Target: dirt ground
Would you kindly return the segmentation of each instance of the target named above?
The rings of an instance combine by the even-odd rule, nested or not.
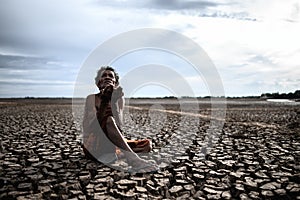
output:
[[[226,106],[226,113],[217,105],[212,108],[210,100],[201,100],[196,104],[189,102],[182,103],[178,100],[128,100],[125,112],[123,129],[127,138],[135,139],[142,138],[151,138],[154,145],[154,159],[161,167],[160,171],[142,174],[131,174],[126,171],[119,170],[85,158],[81,146],[81,116],[72,117],[72,104],[70,99],[0,99],[0,140],[0,199],[300,199],[300,103],[277,103],[258,100],[228,100]],[[222,107],[225,102],[217,102]]]

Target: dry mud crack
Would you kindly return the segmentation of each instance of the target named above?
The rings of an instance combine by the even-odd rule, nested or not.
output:
[[[182,124],[188,131],[194,131],[194,135],[187,143],[186,149],[159,172],[148,174],[131,174],[115,170],[104,165],[85,158],[81,148],[81,136],[73,121],[71,103],[67,100],[26,100],[13,101],[9,102],[1,102],[0,135],[1,139],[0,150],[0,199],[296,199],[300,199],[300,168],[299,164],[300,156],[299,106],[275,104],[264,104],[245,102],[241,105],[229,102],[225,124],[214,146],[203,152],[204,137],[209,126],[210,112],[209,105],[200,103],[200,110],[198,115],[191,115],[187,113],[180,113],[176,105],[167,103],[163,105],[167,111],[165,115],[161,116],[162,111],[149,117],[149,105],[136,103],[129,107],[130,114],[125,115],[125,129],[129,137],[149,137],[150,133],[156,150],[167,145],[175,134],[179,134],[178,129],[181,115],[200,120],[196,129],[189,130],[192,124]],[[161,125],[159,120],[149,120],[150,117],[159,119],[164,116],[167,121]]]

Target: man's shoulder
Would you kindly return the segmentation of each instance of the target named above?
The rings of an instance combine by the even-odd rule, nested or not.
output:
[[[89,94],[86,98],[86,99],[93,98],[94,98],[96,94]]]
[[[86,97],[86,102],[95,101],[95,98],[96,94],[91,94]]]

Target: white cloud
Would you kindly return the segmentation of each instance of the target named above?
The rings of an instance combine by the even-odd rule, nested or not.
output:
[[[282,80],[287,80],[291,78],[295,80],[295,77],[300,76],[299,66],[300,62],[299,47],[297,43],[297,35],[300,35],[299,23],[292,23],[283,20],[265,21],[245,21],[221,18],[208,18],[188,17],[182,16],[181,20],[177,19],[177,21],[189,21],[191,25],[189,29],[185,29],[185,34],[191,37],[199,43],[213,60],[217,67],[223,79],[227,95],[236,95],[245,93],[249,94],[249,92],[258,95],[262,92],[270,90],[273,91],[277,88],[282,92],[295,90],[295,84],[300,85],[299,79],[293,83],[291,82],[284,82],[285,88],[279,85],[284,83]],[[264,84],[269,81],[278,83],[276,84]],[[236,84],[237,81],[241,84]],[[289,83],[291,87],[288,87]]]

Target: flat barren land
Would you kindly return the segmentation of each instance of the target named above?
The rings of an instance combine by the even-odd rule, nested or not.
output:
[[[210,100],[199,100],[198,104],[187,102],[181,104],[176,100],[155,100],[139,99],[127,101],[126,111],[124,117],[125,124],[123,129],[128,138],[151,138],[154,145],[154,158],[162,170],[153,173],[139,174],[131,174],[125,171],[121,171],[85,158],[81,148],[80,116],[73,116],[71,112],[80,113],[82,108],[72,107],[71,99],[1,99],[0,104],[0,140],[0,199],[184,199],[300,199],[300,103],[277,103],[258,100],[227,100],[226,116],[219,106],[211,107]],[[218,104],[224,107],[224,101]]]

